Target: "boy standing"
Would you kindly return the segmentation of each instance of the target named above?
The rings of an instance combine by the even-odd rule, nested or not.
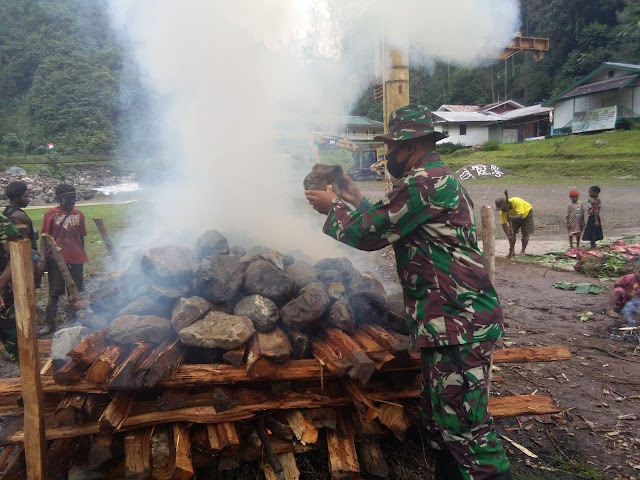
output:
[[[83,213],[75,208],[76,198],[76,190],[72,185],[62,184],[56,188],[55,198],[60,202],[59,206],[48,210],[44,215],[43,219],[42,232],[50,235],[54,238],[69,269],[71,276],[79,291],[83,291],[83,266],[88,260],[84,247],[84,239],[86,235],[85,218]],[[49,251],[39,263],[39,268],[42,272],[46,266],[49,276],[49,298],[45,313],[47,324],[51,333],[55,332],[56,326],[55,320],[57,313],[59,297],[65,295],[66,286],[64,279],[56,262]],[[46,253],[46,245],[44,237],[41,241],[41,251]]]

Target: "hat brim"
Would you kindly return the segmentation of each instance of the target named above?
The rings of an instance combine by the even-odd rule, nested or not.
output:
[[[431,132],[416,132],[417,134],[408,139],[398,139],[395,135],[391,134],[386,134],[378,135],[374,137],[374,141],[406,141],[427,136],[433,136],[435,143],[450,136],[438,131],[433,131]]]

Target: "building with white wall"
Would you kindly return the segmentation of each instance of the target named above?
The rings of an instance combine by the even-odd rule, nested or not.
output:
[[[434,111],[433,113],[435,122],[434,129],[450,136],[438,143],[454,143],[469,146],[479,145],[489,140],[489,126],[501,120],[498,114],[483,112]]]
[[[552,134],[565,134],[607,130],[626,127],[630,124],[640,122],[640,65],[606,62],[598,68],[546,102],[544,106],[554,108]]]

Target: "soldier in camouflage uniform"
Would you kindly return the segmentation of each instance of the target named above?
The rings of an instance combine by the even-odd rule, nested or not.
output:
[[[9,221],[6,217],[0,215],[0,311],[0,338],[6,350],[16,362],[18,358],[17,335],[13,292],[11,284],[11,272],[9,266],[9,246],[7,242],[21,238],[21,236],[14,224]]]
[[[497,294],[485,269],[484,259],[478,247],[472,202],[464,188],[435,152],[435,142],[447,136],[434,130],[431,113],[423,106],[410,105],[392,112],[388,134],[378,137],[387,143],[387,168],[397,180],[389,195],[374,204],[363,198],[354,183],[345,176],[345,189],[339,198],[329,187],[327,191],[306,191],[307,198],[316,210],[329,215],[323,228],[325,233],[348,245],[361,250],[379,250],[391,244],[394,248],[399,278],[403,289],[407,321],[422,355],[421,382],[422,386],[421,405],[432,447],[436,450],[436,476],[440,479],[510,479],[509,462],[493,428],[493,421],[488,409],[488,391],[492,353],[495,341],[503,335],[503,317]]]

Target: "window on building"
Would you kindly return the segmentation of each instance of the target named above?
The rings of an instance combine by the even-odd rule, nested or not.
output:
[[[461,123],[459,126],[459,134],[462,136],[467,134],[467,128],[466,124]]]
[[[608,78],[614,78],[615,73],[614,70],[610,70],[608,73]]]
[[[444,127],[442,130],[442,133],[446,135],[449,135],[449,132],[448,127]]]

